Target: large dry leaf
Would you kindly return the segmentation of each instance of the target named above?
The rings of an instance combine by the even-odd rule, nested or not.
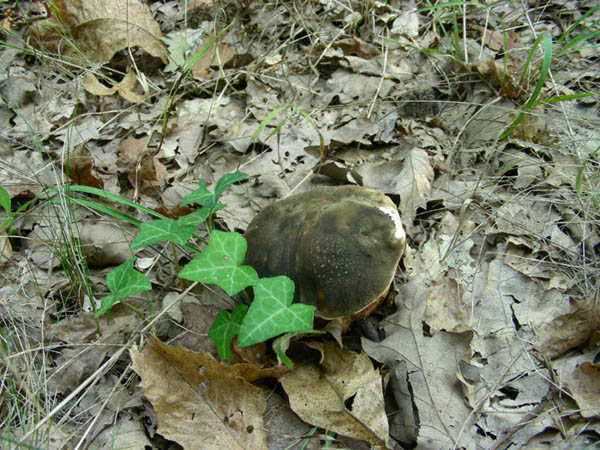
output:
[[[161,59],[166,63],[168,62],[166,50],[160,39],[162,35],[158,23],[154,20],[148,7],[137,0],[56,0],[56,11],[60,16],[60,20],[68,26],[73,36],[86,56],[95,62],[103,62],[110,61],[116,52],[127,48],[138,46],[142,48],[151,55]]]
[[[89,150],[86,146],[82,145],[77,147],[68,154],[67,167],[63,167],[63,168],[73,183],[92,187],[102,189],[103,185],[102,181],[98,174],[98,172],[95,168]]]
[[[400,159],[378,163],[366,163],[356,167],[356,172],[362,177],[364,186],[388,193],[400,194],[400,210],[402,219],[405,224],[411,225],[415,217],[417,208],[424,207],[431,189],[431,184],[434,174],[428,155],[424,149],[415,148],[401,152]]]
[[[167,438],[175,441],[187,449],[211,450],[234,449],[266,449],[266,434],[263,422],[263,415],[265,408],[265,400],[263,391],[241,378],[239,368],[224,366],[216,362],[209,353],[195,353],[181,347],[171,347],[151,337],[142,352],[136,348],[130,351],[134,369],[142,379],[141,386],[146,396],[151,401],[158,417],[158,432]]]
[[[388,424],[384,406],[381,375],[373,367],[368,357],[364,354],[357,354],[339,347],[336,343],[326,342],[319,346],[323,354],[322,367],[312,363],[300,365],[292,372],[282,377],[280,381],[289,398],[292,410],[308,423],[383,447],[388,447]]]
[[[432,336],[425,336],[423,322],[426,303],[425,299],[427,290],[423,279],[414,279],[402,287],[398,297],[404,300],[399,311],[386,319],[386,339],[380,343],[372,342],[363,338],[363,347],[369,356],[390,366],[395,366],[402,361],[406,361],[408,382],[412,388],[411,395],[404,398],[404,404],[399,406],[405,411],[416,411],[419,429],[417,442],[420,448],[475,448],[472,435],[460,431],[470,427],[473,420],[457,382],[456,375],[458,364],[471,338],[472,333],[437,333]]]
[[[402,171],[398,174],[396,182],[396,192],[400,194],[400,209],[407,220],[412,221],[418,207],[424,207],[426,203],[426,198],[431,190],[431,180],[433,180],[434,172],[429,160],[429,158],[425,150],[416,148],[409,151],[404,160]]]

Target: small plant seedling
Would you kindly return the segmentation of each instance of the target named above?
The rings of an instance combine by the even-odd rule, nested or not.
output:
[[[243,348],[286,333],[313,331],[314,306],[293,303],[294,283],[288,277],[260,278],[252,267],[243,265],[247,247],[245,237],[238,233],[212,230],[212,214],[226,205],[219,203],[220,196],[234,183],[246,179],[246,174],[237,172],[222,176],[216,184],[213,192],[209,191],[204,180],[200,180],[198,190],[182,198],[181,205],[198,204],[201,210],[175,220],[160,216],[155,220],[140,223],[132,220],[121,212],[103,205],[97,205],[97,209],[139,226],[140,231],[129,246],[132,250],[164,241],[195,250],[200,253],[177,274],[181,278],[202,283],[215,284],[232,297],[248,287],[253,287],[255,297],[250,306],[239,305],[232,312],[220,311],[207,334],[214,341],[220,358],[227,359],[230,355],[231,340],[238,334],[238,345]],[[151,290],[151,283],[144,275],[133,268],[134,257],[107,273],[107,286],[111,294],[101,299],[101,306],[95,313],[96,318],[102,316],[115,304],[138,292]],[[210,234],[208,245],[202,252],[187,244],[199,225],[204,222]],[[279,348],[277,352],[281,360],[291,369],[291,362]],[[110,199],[132,206],[132,202],[112,195]],[[90,193],[89,189],[76,185],[70,190]],[[105,194],[93,191],[97,195],[106,198]],[[125,303],[129,307],[141,315],[137,309]],[[85,205],[95,207],[92,201]]]
[[[131,258],[109,272],[106,279],[107,286],[111,294],[101,299],[101,307],[95,313],[95,317],[99,317],[104,314],[116,303],[130,296],[142,291],[148,291],[152,289],[150,281],[142,274],[133,268],[134,258]],[[141,317],[141,313],[134,307],[125,303],[129,307],[133,309]]]
[[[218,202],[220,197],[231,185],[248,177],[247,174],[239,172],[233,172],[235,173],[223,175],[218,181],[215,187],[214,192],[210,192],[206,187],[206,183],[203,179],[199,180],[200,188],[188,195],[182,198],[180,205],[183,206],[195,203],[202,207],[198,214],[200,218],[206,216],[208,232],[212,232],[212,217],[214,212],[226,206]]]

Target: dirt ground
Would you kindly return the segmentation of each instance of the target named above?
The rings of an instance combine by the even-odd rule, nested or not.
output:
[[[502,449],[515,448],[588,449],[600,446],[600,307],[599,303],[600,199],[600,5],[595,1],[503,1],[471,2],[336,0],[251,1],[38,0],[0,3],[2,30],[0,71],[0,447],[36,449],[370,449]],[[242,348],[226,340],[227,360],[208,335],[219,311],[230,311],[245,299],[213,284],[192,283],[176,275],[215,235],[210,230],[242,233],[263,206],[319,186],[363,185],[388,195],[398,208],[406,234],[406,246],[393,282],[391,299],[341,333],[340,323],[316,324],[328,332],[283,337]],[[191,227],[189,243],[132,245],[141,226],[154,218],[178,219],[207,210],[181,200],[206,184],[209,200],[222,177],[239,171],[248,175],[225,188],[207,224]],[[130,265],[121,279],[113,269]],[[294,365],[285,366],[284,350]]]

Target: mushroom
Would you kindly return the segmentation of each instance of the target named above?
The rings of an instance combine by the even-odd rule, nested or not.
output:
[[[263,208],[248,226],[245,235],[248,244],[245,263],[253,267],[261,277],[285,275],[291,278],[295,284],[294,301],[316,306],[315,315],[325,319],[333,319],[356,315],[373,308],[386,295],[405,247],[405,233],[395,204],[385,195],[368,188],[356,186],[340,186],[336,187],[321,187],[278,201]]]

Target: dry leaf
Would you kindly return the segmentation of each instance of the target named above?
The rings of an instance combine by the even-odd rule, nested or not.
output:
[[[11,243],[8,236],[4,235],[5,236],[0,236],[0,263],[3,264],[5,263],[13,257],[13,252]]]
[[[262,390],[252,385],[239,376],[240,370],[234,367],[223,366],[215,361],[210,354],[192,352],[181,347],[170,347],[151,336],[144,349],[140,352],[136,347],[130,351],[134,370],[142,377],[141,386],[146,396],[152,403],[158,417],[158,432],[167,438],[176,442],[188,450],[257,449],[266,449],[266,434],[263,422],[263,415],[265,408],[265,399]]]
[[[76,184],[88,186],[100,189],[103,189],[103,183],[96,170],[93,165],[93,162],[89,150],[84,145],[80,145],[69,153],[67,162],[68,166],[64,168],[72,182]]]
[[[148,138],[144,137],[137,139],[131,136],[120,141],[119,146],[117,164],[120,170],[127,172],[134,170],[136,164],[140,162],[147,149]]]
[[[111,87],[108,87],[98,81],[98,80],[94,74],[90,72],[86,73],[83,78],[83,85],[86,90],[92,94],[102,96],[112,95],[116,92],[124,99],[132,103],[141,103],[147,99],[149,95],[149,91],[147,85],[141,84],[145,92],[141,95],[135,92],[134,91],[137,79],[135,73],[131,67],[128,67],[125,77],[118,83]]]
[[[63,393],[72,390],[82,381],[83,377],[91,374],[98,368],[108,353],[122,344],[125,336],[138,325],[140,319],[132,310],[118,303],[111,310],[110,321],[103,319],[99,320],[100,334],[97,334],[96,321],[92,312],[85,312],[66,318],[53,325],[46,331],[46,335],[54,341],[59,340],[69,345],[62,349],[59,357],[55,361],[55,366],[49,371],[48,378],[49,387],[55,391]],[[136,303],[137,308],[142,306]]]
[[[426,206],[427,197],[430,193],[434,172],[429,160],[429,156],[424,149],[414,148],[400,153],[401,160],[394,160],[381,163],[367,163],[357,166],[355,170],[363,179],[364,186],[379,190],[386,193],[400,194],[400,211],[403,223],[410,227],[415,217],[417,208]]]
[[[127,48],[139,46],[152,56],[159,58],[166,64],[168,61],[166,49],[160,40],[162,34],[148,7],[137,0],[55,0],[56,7],[55,11],[60,17],[60,21],[69,27],[72,35],[81,49],[89,59],[95,62],[106,62],[111,60],[115,53]]]
[[[131,251],[125,236],[123,230],[117,226],[109,223],[91,223],[85,222],[81,228],[79,237],[81,244],[89,265],[99,267],[116,266],[126,261],[131,258]]]
[[[386,318],[385,332],[387,337],[380,344],[363,338],[362,345],[366,353],[373,358],[391,367],[396,367],[400,361],[405,361],[407,366],[407,379],[411,389],[411,396],[397,399],[404,402],[401,407],[405,412],[414,410],[418,420],[418,437],[417,441],[419,448],[474,448],[473,437],[469,434],[461,434],[462,427],[470,427],[473,419],[457,384],[456,373],[458,361],[462,358],[473,333],[454,333],[440,332],[428,337],[424,331],[423,322],[426,304],[425,299],[427,291],[425,279],[415,278],[402,286],[397,297],[401,302],[398,312]],[[392,390],[402,388],[391,386]]]
[[[360,39],[354,35],[339,39],[333,42],[328,42],[316,45],[313,51],[313,55],[320,55],[323,51],[327,51],[330,49],[340,49],[343,53],[344,56],[356,56],[367,59],[375,58],[381,54],[381,51],[375,46]]]
[[[577,366],[566,381],[566,385],[572,394],[580,408],[580,413],[587,419],[600,416],[600,364],[596,364],[589,362],[585,362]]]
[[[192,69],[192,73],[194,77],[202,78],[206,79],[210,78],[208,71],[210,67],[215,65],[221,67],[224,65],[235,56],[235,51],[225,44],[214,42],[201,57],[197,60]],[[204,40],[200,48],[208,44],[214,37],[214,35],[209,35]]]
[[[536,345],[537,349],[550,359],[554,359],[572,349],[580,346],[584,344],[596,333],[600,330],[600,314],[598,310],[592,307],[580,307],[576,311],[554,318],[552,321],[543,323],[536,331],[538,344]]]
[[[313,363],[301,364],[292,372],[282,377],[280,381],[289,398],[292,410],[308,423],[379,446],[389,448],[388,439],[388,424],[384,406],[381,375],[373,367],[368,357],[364,354],[357,354],[339,347],[335,342],[322,343],[323,361],[321,368]]]

